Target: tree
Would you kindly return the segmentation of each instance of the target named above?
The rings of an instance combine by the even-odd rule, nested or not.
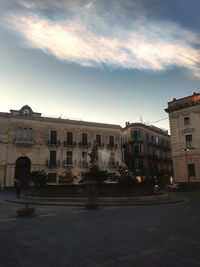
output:
[[[48,176],[44,170],[35,170],[30,173],[30,180],[33,184],[36,190],[38,190],[44,187],[47,183]]]

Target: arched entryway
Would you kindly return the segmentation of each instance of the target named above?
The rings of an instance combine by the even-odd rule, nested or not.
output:
[[[28,181],[28,177],[30,173],[31,167],[31,162],[29,158],[27,157],[20,157],[16,160],[15,167],[15,179],[19,180],[21,184],[22,185],[23,185],[27,184]]]

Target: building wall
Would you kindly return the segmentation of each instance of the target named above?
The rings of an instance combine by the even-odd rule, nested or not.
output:
[[[193,95],[180,99],[175,99],[171,102],[168,103],[168,107],[166,110],[169,114],[170,128],[171,134],[172,156],[174,173],[174,177],[176,182],[189,182],[187,181],[196,182],[200,182],[200,94],[193,93]],[[193,163],[195,167],[195,175],[191,175],[191,173],[188,169],[188,165],[192,165]],[[192,139],[191,144],[186,142],[187,135],[191,135]]]
[[[160,129],[154,126],[148,126],[141,123],[128,123],[123,131],[122,137],[122,141],[125,151],[125,162],[130,170],[137,174],[145,173],[152,176],[160,174],[172,174],[171,154],[170,141],[170,137],[167,133]],[[139,136],[134,132],[139,132]]]
[[[78,176],[85,168],[82,163],[82,152],[89,153],[95,142],[96,134],[100,134],[101,136],[102,146],[98,148],[99,152],[99,155],[102,159],[100,163],[101,167],[104,168],[106,163],[108,171],[117,171],[117,166],[122,163],[121,140],[121,127],[117,125],[106,124],[58,119],[42,117],[40,113],[33,113],[30,108],[30,114],[26,115],[23,114],[23,107],[20,111],[11,111],[11,113],[0,113],[0,184],[4,184],[6,186],[11,186],[14,184],[16,160],[22,157],[26,157],[30,159],[31,163],[31,170],[44,170],[48,173],[56,173],[57,178],[56,181],[58,182],[59,175],[64,175],[68,170],[73,172],[73,175]],[[27,140],[18,138],[17,130],[20,128],[32,129],[32,137]],[[67,132],[73,132],[73,141],[77,143],[72,146],[65,146]],[[59,142],[55,145],[49,144],[48,140],[50,140],[50,133],[54,129],[57,133],[57,139]],[[57,166],[49,166],[50,151],[56,151]],[[73,155],[73,160],[72,164],[68,164],[64,163],[67,151],[72,151]],[[82,133],[87,133],[88,137],[88,146],[82,147],[80,143],[82,138]],[[110,134],[114,136],[114,147],[108,147]],[[78,182],[79,177],[76,181]]]

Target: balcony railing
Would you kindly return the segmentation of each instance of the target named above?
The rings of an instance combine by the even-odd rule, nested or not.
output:
[[[66,166],[73,166],[74,164],[73,160],[71,160],[67,159],[69,160],[64,160],[63,163],[64,168]]]
[[[70,142],[64,141],[64,147],[75,147],[76,145],[76,141]]]
[[[107,144],[107,148],[112,149],[117,149],[118,148],[118,144]]]
[[[35,140],[32,138],[15,138],[14,140],[14,144],[19,145],[31,145],[35,144]]]
[[[105,147],[105,144],[103,143],[97,144],[99,143],[94,142],[94,144],[97,148],[101,148]]]
[[[46,160],[46,166],[50,168],[55,168],[60,166],[60,160],[54,161],[55,162],[48,160]]]
[[[79,146],[85,148],[91,147],[91,143],[90,142],[84,143],[86,142],[82,143],[84,142],[79,142]]]
[[[53,147],[57,147],[61,145],[61,144],[60,140],[53,141],[49,140],[47,140],[47,145]]]

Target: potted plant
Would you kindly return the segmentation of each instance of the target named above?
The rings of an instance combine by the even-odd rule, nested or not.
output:
[[[16,212],[19,216],[24,217],[28,217],[33,216],[33,215],[35,212],[35,208],[31,207],[29,207],[28,203],[25,203],[25,207],[24,208],[20,208],[16,210]]]
[[[32,183],[36,192],[38,192],[46,185],[47,181],[47,177],[48,177],[46,173],[42,170],[35,170],[30,173],[28,181],[25,186],[26,186],[26,192],[29,191],[30,187],[29,188],[30,183]],[[16,210],[16,213],[20,216],[24,217],[28,217],[33,216],[33,215],[35,212],[35,208],[31,207],[29,207],[29,203],[28,202],[27,197],[25,197],[25,206],[24,208],[20,208]]]

